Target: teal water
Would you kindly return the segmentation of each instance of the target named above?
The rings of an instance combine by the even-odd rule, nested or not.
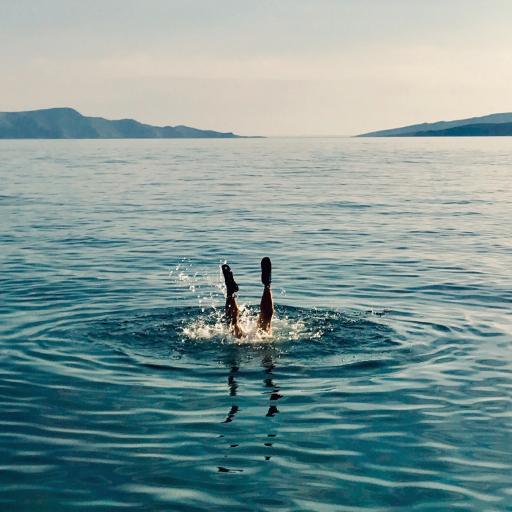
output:
[[[0,511],[157,510],[281,511],[512,510],[512,278],[511,203],[512,154],[509,139],[260,139],[209,141],[3,141],[0,145]],[[261,293],[259,260],[267,254],[272,260],[276,316],[271,339],[251,335],[238,342],[227,333],[222,316],[224,298],[220,267],[226,260],[234,270],[246,330],[253,328]]]

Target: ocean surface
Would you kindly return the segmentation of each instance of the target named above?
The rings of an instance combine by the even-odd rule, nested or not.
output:
[[[130,510],[153,511],[499,511],[512,510],[512,146],[510,138],[422,139],[277,138],[228,140],[0,141],[0,510],[49,512]],[[273,337],[262,337],[253,331],[261,297],[260,259],[271,257],[276,308]],[[234,270],[247,337],[237,341],[227,331],[223,317],[225,297],[220,265],[227,261]]]

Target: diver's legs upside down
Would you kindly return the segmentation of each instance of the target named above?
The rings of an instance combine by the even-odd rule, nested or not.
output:
[[[271,320],[273,315],[274,310],[272,293],[270,285],[271,283],[271,263],[268,257],[262,259],[261,265],[262,271],[262,282],[265,286],[260,305],[260,314],[258,320],[258,329],[268,334],[272,334]],[[228,264],[223,264],[222,269],[227,289],[226,307],[225,309],[227,322],[232,332],[238,339],[245,335],[239,323],[239,309],[236,300],[235,293],[239,290],[238,286],[234,280],[232,272]]]

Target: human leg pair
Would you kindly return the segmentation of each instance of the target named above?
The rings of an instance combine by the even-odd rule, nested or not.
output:
[[[261,262],[261,266],[262,274],[261,278],[264,288],[260,305],[260,313],[257,324],[259,330],[268,334],[272,334],[272,329],[271,322],[274,311],[273,299],[271,287],[271,263],[269,257],[264,257]],[[232,271],[228,264],[223,264],[222,269],[227,290],[226,309],[226,319],[232,333],[240,339],[244,334],[239,322],[239,309],[236,300],[235,293],[239,290],[238,286],[234,280]]]

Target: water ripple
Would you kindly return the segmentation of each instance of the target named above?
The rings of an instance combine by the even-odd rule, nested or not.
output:
[[[512,292],[512,246],[504,234],[510,231],[510,152],[506,141],[435,141],[322,139],[230,140],[222,141],[3,141],[1,178],[0,295],[0,508],[7,511],[32,510],[264,510],[351,512],[405,510],[510,510],[512,506],[510,433],[512,425]],[[259,260],[266,253],[272,258],[276,312],[273,338],[254,334],[261,290]],[[225,299],[220,264],[227,260],[235,270],[246,338],[236,341],[227,330],[223,313]]]

